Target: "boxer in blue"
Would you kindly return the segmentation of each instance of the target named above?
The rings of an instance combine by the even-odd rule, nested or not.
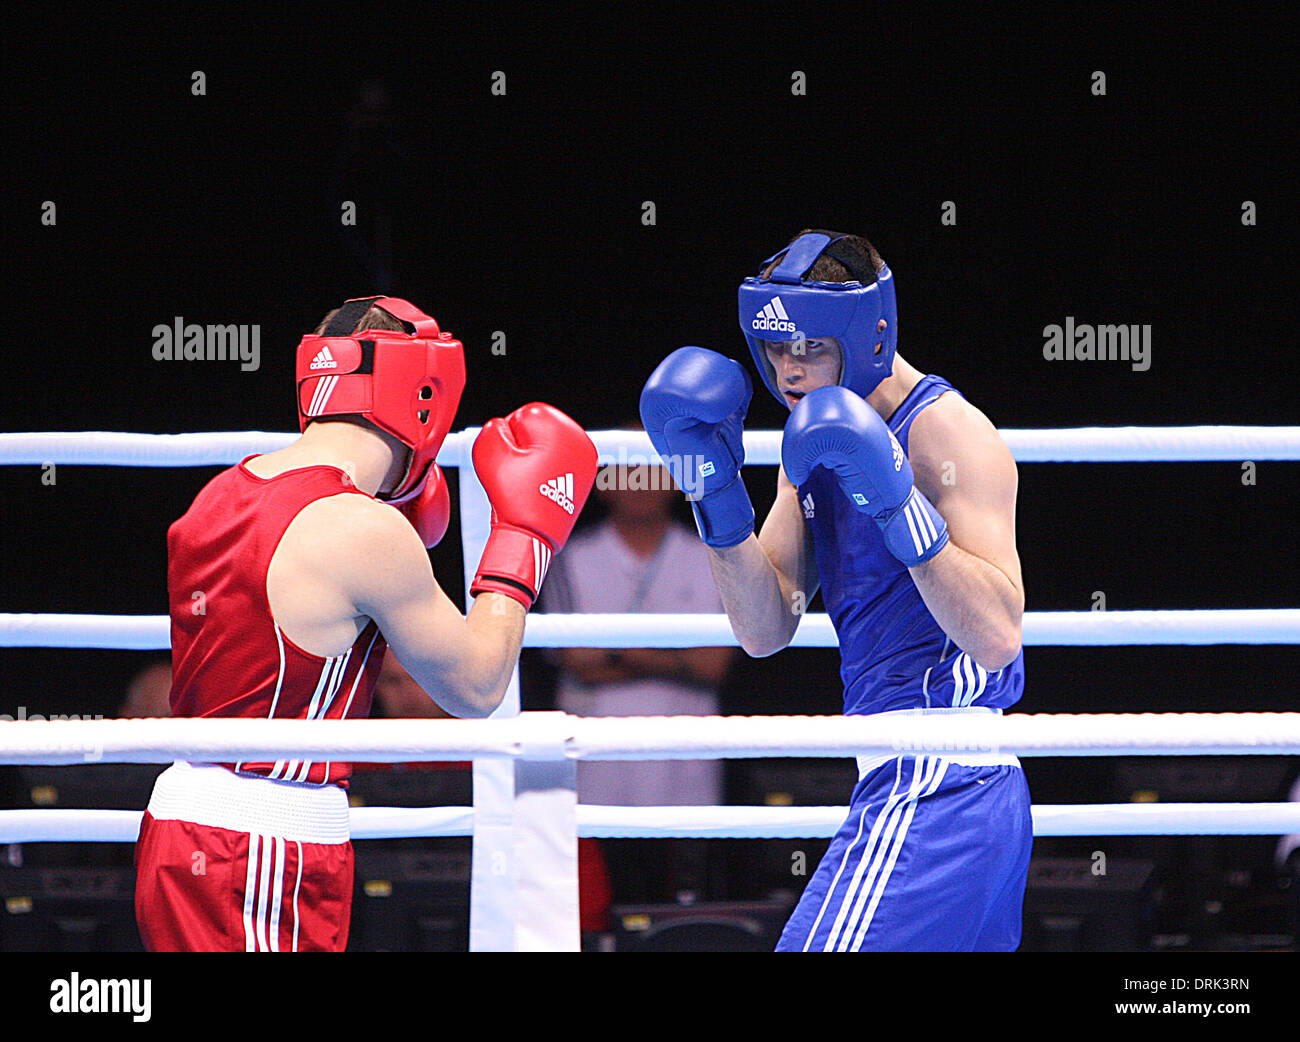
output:
[[[897,354],[897,313],[892,273],[867,240],[816,230],[801,233],[739,287],[740,322],[764,385],[792,411],[785,426],[776,500],[759,534],[740,470],[744,460],[742,429],[753,387],[745,367],[715,352],[684,346],[662,362],[645,385],[640,408],[648,435],[692,496],[692,506],[732,628],[748,654],[765,657],[787,646],[819,585],[839,638],[845,714],[999,712],[1019,699],[1023,689],[1021,634],[1024,595],[1014,528],[1017,475],[1013,458],[992,424],[942,377],[923,374]],[[981,753],[861,758],[850,810],[788,921],[777,950],[1014,950],[1019,944],[1023,896],[1032,840],[1029,793],[1015,756]]]

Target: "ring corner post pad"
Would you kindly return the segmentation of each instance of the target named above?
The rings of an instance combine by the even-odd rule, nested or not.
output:
[[[578,950],[580,941],[577,898],[576,767],[571,761],[529,761],[492,758],[473,761],[473,801],[475,809],[470,904],[470,951]],[[467,431],[460,437],[459,488],[466,605],[471,603],[469,588],[491,529],[491,506],[474,469],[471,456],[474,433]],[[500,707],[492,716],[499,718],[519,718],[520,704],[517,666]],[[556,891],[566,895],[560,902],[553,899]]]
[[[473,798],[475,810],[470,907],[470,951],[580,951],[576,805],[576,763],[563,756],[565,713],[530,713],[513,719],[540,734],[524,738],[520,759],[475,760]],[[518,705],[518,670],[514,671],[504,705]]]
[[[521,758],[515,762],[514,810],[515,894],[516,909],[515,939],[517,951],[580,951],[576,805],[576,762],[565,755],[569,735],[568,716],[561,712],[530,712],[522,718],[530,732],[524,740]]]
[[[509,759],[474,759],[472,773],[474,816],[470,905],[470,951],[514,951],[515,893],[513,883],[513,802],[514,764]],[[465,583],[464,592],[466,608],[472,604],[470,585],[490,531],[491,505],[473,467],[471,452],[474,432],[468,429],[457,438],[459,503]],[[505,704],[513,703],[513,713],[518,711],[518,691],[513,677],[505,697]]]

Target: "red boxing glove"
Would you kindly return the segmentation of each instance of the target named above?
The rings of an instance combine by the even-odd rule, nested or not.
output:
[[[535,601],[551,559],[566,542],[594,484],[597,467],[597,450],[583,429],[565,414],[547,404],[533,403],[486,424],[476,439],[472,452],[475,469],[493,507],[492,529],[471,588],[472,595],[490,591],[511,596],[529,609]]]
[[[413,526],[428,550],[434,548],[445,534],[450,521],[451,504],[447,485],[439,467],[435,463],[431,468],[423,489],[418,495],[397,507]]]

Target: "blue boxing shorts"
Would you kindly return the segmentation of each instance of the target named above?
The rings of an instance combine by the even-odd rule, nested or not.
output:
[[[927,755],[862,758],[849,815],[836,834],[784,929],[777,951],[1014,951],[1020,942],[1022,905],[1032,844],[1030,800],[1024,773],[1013,755],[960,753],[943,756]]]

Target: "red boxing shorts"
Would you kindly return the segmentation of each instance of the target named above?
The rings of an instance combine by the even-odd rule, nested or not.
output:
[[[353,881],[353,850],[350,842],[346,794],[336,786],[307,785],[236,774],[222,767],[181,763],[160,775],[144,819],[136,849],[136,916],[143,943],[149,951],[344,951],[348,940]]]

